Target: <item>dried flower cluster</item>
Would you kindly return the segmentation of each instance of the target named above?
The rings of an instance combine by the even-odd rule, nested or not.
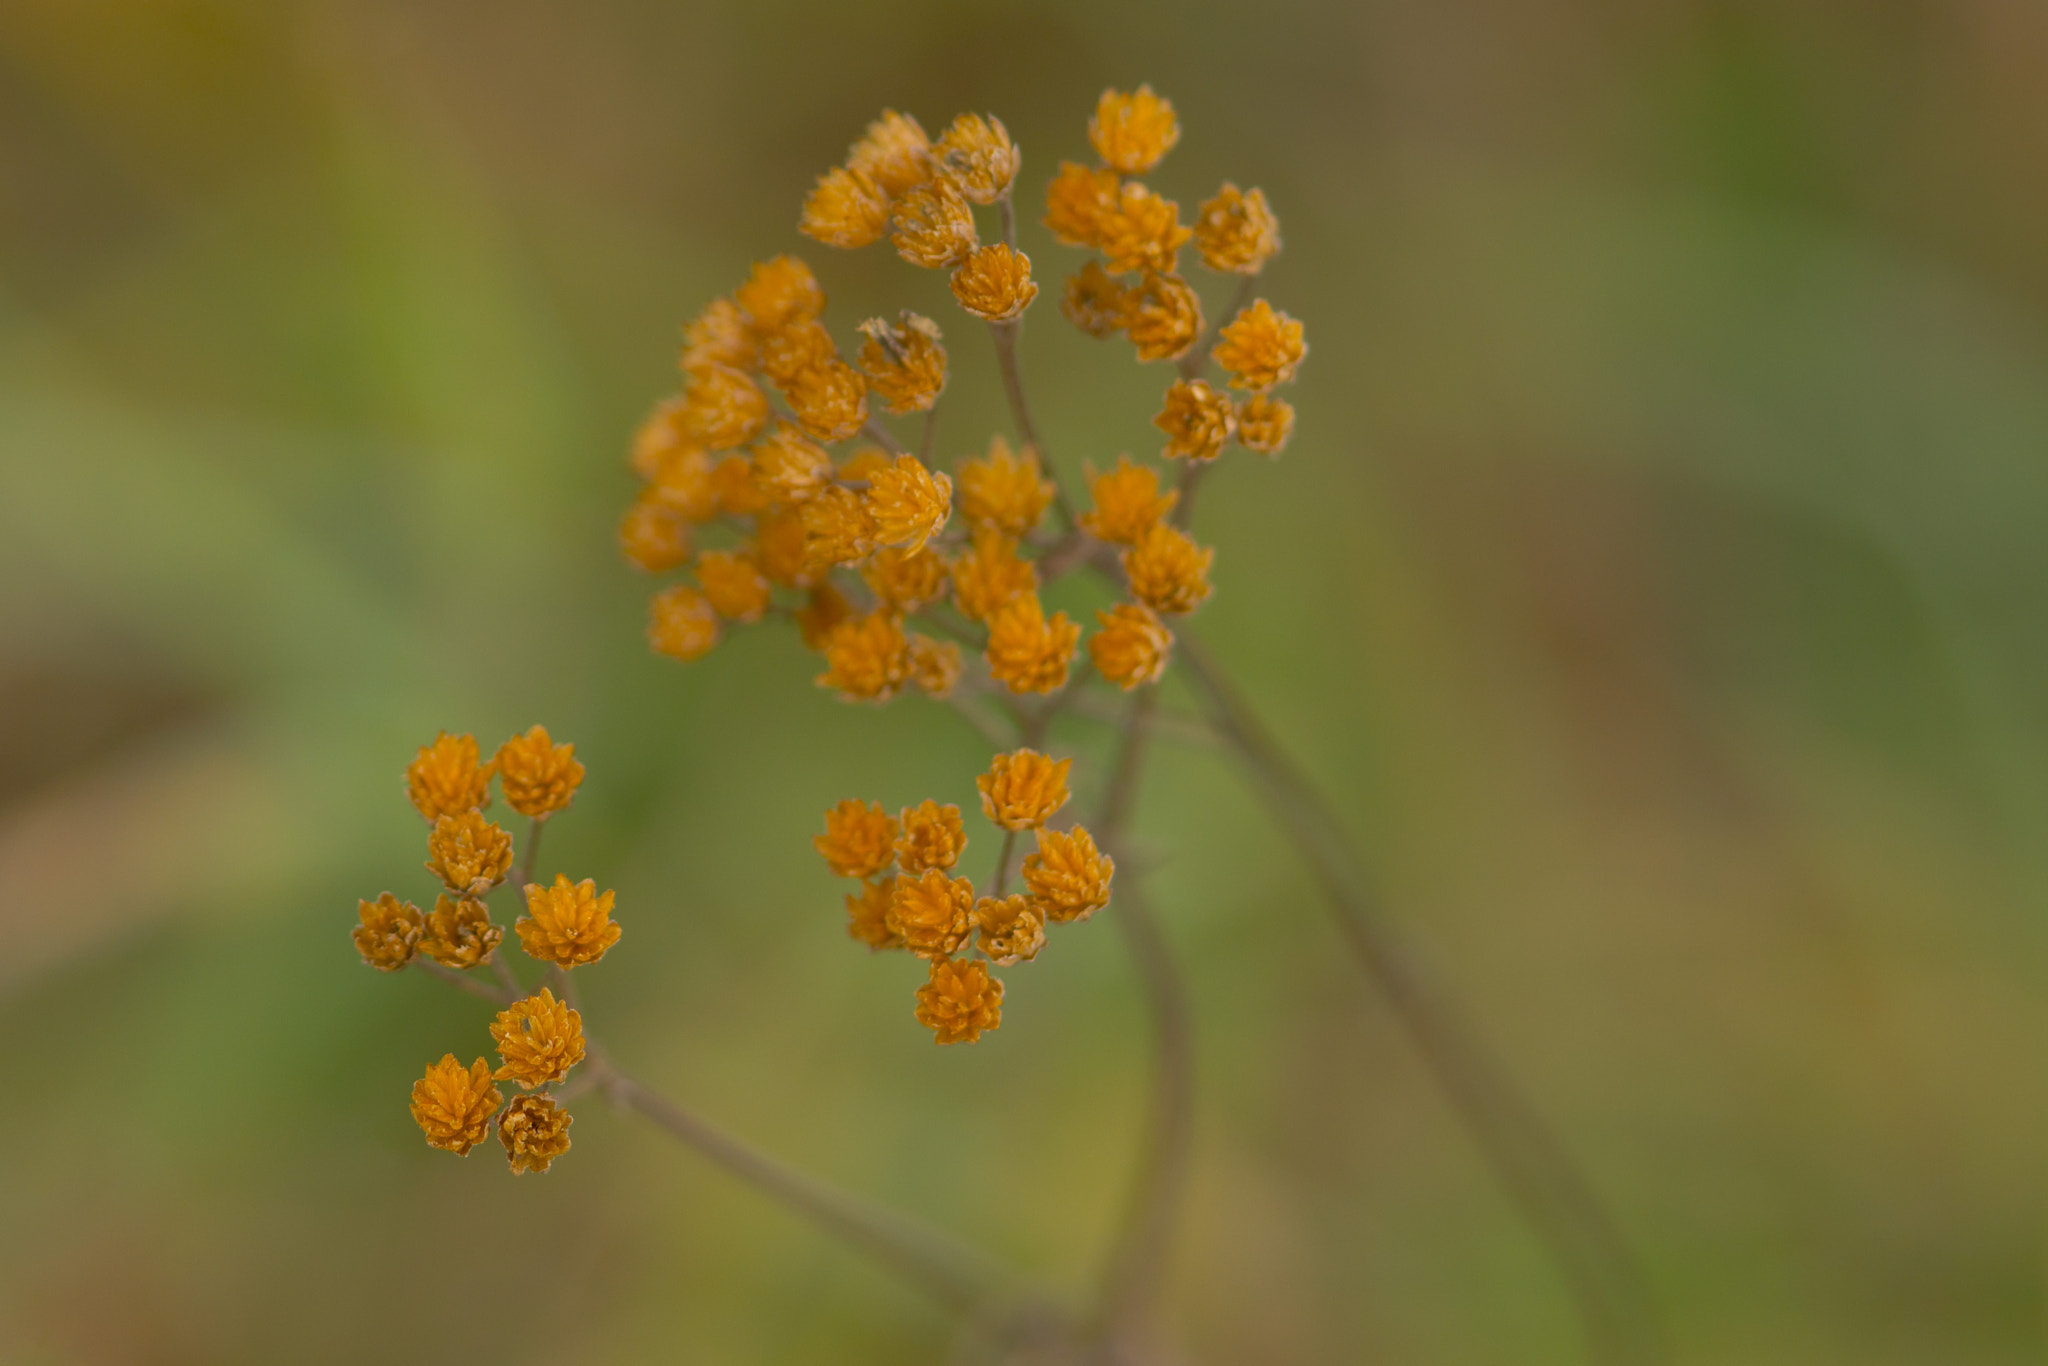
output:
[[[508,881],[514,858],[512,835],[484,815],[494,778],[506,805],[532,822],[529,841],[537,840],[541,824],[570,805],[585,773],[571,745],[555,745],[545,728],[538,725],[504,743],[486,763],[473,736],[442,734],[420,750],[406,772],[408,795],[430,826],[428,868],[444,885],[430,914],[388,892],[360,903],[353,941],[364,961],[386,973],[424,957],[444,976],[490,966],[513,1000],[489,1028],[502,1063],[494,1072],[482,1057],[466,1067],[451,1053],[429,1067],[412,1088],[411,1113],[431,1146],[464,1155],[489,1135],[493,1121],[514,1173],[542,1172],[569,1147],[570,1116],[545,1088],[559,1085],[586,1054],[581,1015],[547,987],[525,996],[509,966],[495,955],[505,933],[492,919],[485,899]],[[551,886],[525,883],[532,846],[521,879],[526,913],[513,927],[526,954],[546,964],[566,988],[566,970],[598,961],[622,933],[611,917],[614,893],[558,875]],[[494,1081],[511,1081],[527,1092],[506,1105]]]

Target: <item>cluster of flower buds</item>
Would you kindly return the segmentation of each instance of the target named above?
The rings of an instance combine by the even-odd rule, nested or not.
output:
[[[877,803],[845,800],[826,813],[826,832],[813,840],[834,874],[861,881],[860,891],[845,897],[849,934],[874,950],[902,949],[929,961],[928,980],[916,993],[915,1018],[933,1030],[937,1044],[972,1042],[1000,1025],[1003,983],[988,970],[1034,960],[1046,942],[1046,925],[1083,921],[1109,902],[1114,865],[1084,828],[1049,829],[1047,823],[1067,801],[1070,759],[1054,760],[1029,748],[995,756],[988,771],[976,778],[984,816],[1005,833],[990,891],[980,896],[970,878],[951,875],[968,844],[959,806],[927,800],[892,817]],[[1020,872],[1025,892],[1008,894],[1011,856],[1019,833],[1034,832],[1037,849],[1023,859]]]
[[[504,930],[492,920],[486,900],[512,873],[514,855],[512,835],[484,815],[494,778],[507,807],[532,821],[529,842],[537,839],[542,823],[569,805],[585,773],[571,745],[556,745],[541,725],[509,740],[485,763],[474,736],[442,734],[420,751],[405,773],[410,800],[430,825],[428,869],[443,885],[431,914],[389,892],[359,904],[353,943],[367,964],[390,973],[422,956],[444,974],[491,967],[508,987],[517,988],[517,978],[497,956]],[[569,1146],[570,1117],[546,1088],[560,1084],[585,1053],[579,1012],[545,987],[502,1010],[490,1028],[503,1066],[493,1071],[482,1057],[466,1067],[448,1053],[412,1086],[411,1112],[431,1146],[465,1155],[495,1128],[514,1172],[543,1171]],[[611,917],[615,893],[557,875],[552,886],[523,885],[526,914],[512,926],[525,953],[558,974],[600,960],[622,933]],[[507,1105],[494,1082],[508,1080],[525,1090]]]

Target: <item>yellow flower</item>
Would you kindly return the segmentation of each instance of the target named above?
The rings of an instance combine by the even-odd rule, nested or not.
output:
[[[1015,455],[1001,436],[993,438],[986,458],[964,461],[957,469],[961,511],[970,523],[1018,538],[1034,528],[1054,496],[1055,485],[1042,477],[1036,450],[1027,447],[1022,457]]]
[[[537,724],[521,735],[505,741],[492,760],[507,804],[519,814],[541,819],[567,807],[584,777],[585,767],[574,758],[574,744],[555,745],[545,727]]]
[[[1099,852],[1089,832],[1078,826],[1066,833],[1042,828],[1037,831],[1037,851],[1023,859],[1021,876],[1047,918],[1059,924],[1082,920],[1109,903],[1114,861]]]
[[[964,948],[973,931],[972,906],[975,893],[970,879],[948,877],[944,871],[933,868],[916,877],[907,875],[896,877],[886,921],[888,927],[914,955],[928,959],[948,957]]]
[[[708,451],[725,451],[751,440],[767,423],[769,416],[768,398],[749,375],[732,367],[714,363],[702,365],[692,372],[680,419],[689,437]]]
[[[1183,614],[1191,611],[1212,591],[1206,575],[1214,556],[1214,548],[1203,548],[1178,529],[1160,522],[1122,554],[1122,561],[1134,598],[1164,614]]]
[[[1178,203],[1161,197],[1138,182],[1124,182],[1112,207],[1101,216],[1098,225],[1098,244],[1110,270],[1118,272],[1149,271],[1165,274],[1174,271],[1179,248],[1187,242],[1192,232],[1178,221]]]
[[[977,901],[974,914],[978,929],[977,943],[982,953],[998,966],[1010,966],[1035,959],[1046,941],[1044,914],[1030,898],[1018,893],[1001,899],[983,898]]]
[[[1199,462],[1215,459],[1235,432],[1236,418],[1231,398],[1200,379],[1175,381],[1167,390],[1162,411],[1154,418],[1153,425],[1166,434],[1168,440],[1163,453],[1167,458],[1185,458]]]
[[[991,205],[1007,194],[1020,166],[1020,155],[1001,121],[992,115],[986,118],[971,113],[959,115],[933,149],[944,174],[956,183],[964,197],[976,204]]]
[[[1048,620],[1035,592],[1019,596],[992,616],[987,653],[991,676],[1014,692],[1049,693],[1064,685],[1080,630],[1061,610]]]
[[[847,457],[840,467],[839,478],[843,481],[864,481],[869,479],[879,470],[888,468],[891,463],[891,455],[878,446],[870,444],[860,447]]]
[[[1128,691],[1140,685],[1154,683],[1162,676],[1171,656],[1173,635],[1152,609],[1141,604],[1121,603],[1096,613],[1101,629],[1087,642],[1091,661],[1102,677]]]
[[[786,508],[780,508],[758,514],[752,548],[756,561],[763,572],[773,583],[792,588],[809,588],[815,579],[810,540],[810,528],[799,511]]]
[[[760,344],[760,363],[762,371],[781,388],[787,390],[804,374],[837,358],[837,348],[828,329],[815,318],[798,316],[762,336]]]
[[[915,1019],[934,1031],[935,1042],[942,1045],[977,1041],[982,1033],[1000,1027],[1003,984],[992,976],[982,962],[970,960],[932,962],[928,982],[916,991]]]
[[[873,878],[893,865],[897,823],[878,803],[847,799],[838,803],[826,813],[826,832],[813,838],[813,844],[835,875],[848,878],[865,879]]]
[[[870,883],[864,882],[859,892],[845,895],[849,936],[868,945],[872,951],[902,948],[902,940],[888,925],[888,910],[893,901],[895,879],[891,877]]]
[[[733,299],[758,337],[774,331],[799,318],[815,318],[823,312],[825,298],[813,272],[800,258],[780,254],[766,263],[755,263],[747,282],[734,292]]]
[[[463,1155],[487,1137],[491,1121],[503,1098],[492,1082],[488,1065],[481,1057],[466,1069],[450,1054],[445,1054],[441,1061],[428,1067],[422,1079],[413,1083],[410,1110],[430,1146]]]
[[[834,478],[835,471],[828,453],[794,424],[778,420],[772,429],[754,445],[752,461],[753,478],[757,488],[769,501],[793,506],[814,497]]]
[[[1176,275],[1146,274],[1128,296],[1125,329],[1142,363],[1177,358],[1185,353],[1197,342],[1204,327],[1199,298],[1185,280]]]
[[[688,374],[705,365],[718,364],[745,371],[752,369],[757,361],[755,343],[744,314],[737,303],[727,296],[714,300],[684,328],[685,344],[679,359],[679,368]]]
[[[1157,164],[1179,141],[1180,131],[1171,101],[1158,97],[1147,83],[1129,95],[1112,89],[1104,90],[1088,128],[1091,143],[1107,165],[1124,174],[1141,174]]]
[[[914,551],[892,546],[878,550],[862,571],[862,577],[883,605],[900,614],[913,613],[944,595],[947,583],[947,563],[928,546]]]
[[[564,1154],[572,1144],[567,1132],[574,1118],[553,1099],[544,1095],[523,1095],[514,1097],[498,1121],[498,1137],[507,1154],[511,1171],[515,1174],[545,1173],[555,1159]]]
[[[887,228],[891,196],[866,172],[840,167],[823,174],[803,206],[798,230],[823,243],[842,249],[856,249],[876,242]]]
[[[1005,322],[1017,318],[1034,299],[1039,289],[1031,279],[1029,257],[1003,243],[996,243],[975,249],[953,273],[950,283],[955,298],[967,312],[991,322]]]
[[[1061,312],[1073,325],[1090,336],[1102,339],[1126,330],[1135,294],[1104,270],[1099,262],[1091,260],[1076,275],[1069,277],[1061,302]]]
[[[841,592],[829,580],[813,587],[804,606],[796,611],[795,616],[803,644],[810,649],[821,649],[826,645],[833,630],[852,616],[852,606]]]
[[[695,573],[705,599],[721,617],[744,623],[758,622],[770,606],[771,584],[756,562],[746,554],[729,551],[708,551],[700,555],[695,566]]]
[[[1127,455],[1121,455],[1112,471],[1098,475],[1088,470],[1094,509],[1080,517],[1080,524],[1099,539],[1115,544],[1134,544],[1165,517],[1178,500],[1177,491],[1160,492],[1157,469],[1132,463]]]
[[[651,472],[641,496],[644,500],[656,503],[690,523],[702,523],[713,519],[718,513],[717,489],[713,476],[714,464],[707,453],[693,445],[678,448],[666,454]]]
[[[691,552],[691,535],[688,524],[669,507],[643,495],[630,505],[619,526],[620,547],[627,559],[645,572],[658,574],[687,562]]]
[[[493,1074],[495,1080],[512,1080],[527,1090],[562,1081],[586,1053],[581,1014],[544,987],[535,995],[516,1002],[498,1014],[489,1029],[504,1064]]]
[[[1261,189],[1242,192],[1232,183],[1226,181],[1216,197],[1201,205],[1194,230],[1196,244],[1205,264],[1214,271],[1253,275],[1282,247],[1276,220]]]
[[[1292,433],[1294,422],[1294,409],[1285,401],[1266,394],[1254,394],[1241,401],[1237,409],[1237,439],[1247,449],[1269,456],[1277,456],[1285,446]]]
[[[900,256],[912,265],[933,269],[949,269],[967,258],[979,242],[970,206],[956,184],[942,176],[926,182],[909,191],[895,205],[892,238]]]
[[[785,392],[790,407],[810,435],[825,441],[845,440],[859,432],[867,420],[866,383],[860,372],[836,357],[802,373]]]
[[[1071,758],[1056,760],[1026,747],[1011,753],[994,755],[989,770],[976,778],[985,817],[1005,830],[1018,831],[1040,827],[1070,798],[1066,779],[1073,763]]]
[[[821,495],[804,504],[801,510],[805,561],[812,570],[822,572],[838,565],[856,563],[868,557],[874,550],[875,525],[861,497],[849,489],[835,484],[825,488]]]
[[[430,858],[425,867],[458,895],[482,895],[503,881],[509,871],[514,853],[510,834],[472,810],[459,815],[440,816],[429,839]]]
[[[708,654],[718,643],[720,628],[716,611],[702,595],[687,586],[675,585],[651,599],[648,637],[651,647],[658,653],[688,662]]]
[[[900,689],[909,673],[909,650],[899,617],[880,611],[849,619],[833,629],[824,646],[827,670],[816,678],[817,685],[838,690],[846,700],[886,701]]]
[[[430,824],[445,815],[457,815],[480,808],[489,801],[490,768],[480,762],[478,745],[472,734],[453,735],[443,731],[430,745],[422,747],[406,771],[408,794],[414,806]]]
[[[903,873],[914,875],[937,869],[951,869],[957,862],[967,842],[958,805],[948,804],[944,806],[928,799],[916,806],[903,808],[898,819],[899,834],[894,847],[897,865]]]
[[[591,878],[572,885],[566,876],[558,874],[552,888],[534,884],[525,887],[528,914],[513,925],[528,956],[566,969],[597,962],[621,938],[621,928],[610,920],[616,892],[608,890],[599,895]]]
[[[682,401],[680,397],[670,397],[660,401],[635,432],[629,454],[629,465],[637,476],[644,480],[652,479],[664,460],[685,449],[693,449],[681,426]]]
[[[1069,161],[1062,163],[1048,188],[1046,213],[1043,222],[1057,240],[1070,247],[1093,248],[1099,243],[1101,218],[1114,207],[1120,181],[1114,170],[1092,169]]]
[[[733,517],[757,516],[771,507],[770,501],[755,483],[752,458],[743,452],[725,456],[712,470],[709,478],[718,512],[723,515]]]
[[[888,467],[871,473],[865,504],[875,523],[878,543],[919,550],[945,523],[950,513],[952,485],[948,475],[930,472],[916,456],[898,455]]]
[[[909,639],[910,679],[922,693],[934,698],[943,698],[949,695],[958,682],[962,669],[961,647],[953,641],[940,641],[914,632]]]
[[[946,377],[946,353],[940,342],[940,329],[931,319],[906,311],[899,315],[899,325],[893,327],[880,317],[864,321],[858,328],[866,337],[858,358],[871,388],[891,413],[901,414],[931,409],[944,389]]]
[[[1213,357],[1230,375],[1230,387],[1261,392],[1292,380],[1307,351],[1301,323],[1260,299],[1221,329]]]
[[[885,109],[881,116],[869,125],[864,136],[850,148],[846,167],[869,174],[891,197],[901,196],[933,175],[932,156],[927,136],[913,117]]]
[[[1038,575],[1035,563],[1016,554],[1016,542],[990,530],[975,531],[970,549],[952,560],[950,570],[955,605],[969,619],[985,622],[1000,609],[1025,594],[1034,592],[1038,585]]]
[[[438,895],[435,908],[426,921],[426,932],[419,944],[419,951],[434,961],[452,968],[465,969],[490,962],[503,936],[503,929],[493,923],[483,902],[470,898],[455,899],[444,893]]]
[[[386,891],[375,901],[359,900],[359,924],[352,932],[353,941],[365,963],[384,972],[394,971],[404,967],[412,958],[423,934],[424,920],[418,908]]]

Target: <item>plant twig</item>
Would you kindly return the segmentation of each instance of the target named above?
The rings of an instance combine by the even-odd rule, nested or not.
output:
[[[1181,378],[1191,380],[1204,373],[1211,357],[1211,352],[1221,329],[1250,303],[1256,286],[1256,277],[1251,275],[1241,276],[1226,311],[1211,321],[1198,341],[1177,363],[1177,371]]]
[[[921,433],[918,453],[920,462],[928,467],[932,464],[936,441],[938,407],[936,400],[931,407],[927,409]]]
[[[422,956],[413,958],[413,963],[430,974],[468,993],[502,1006],[517,998],[516,990],[509,993],[469,976],[465,973]]]
[[[989,323],[1007,402],[1021,442],[1037,451],[1047,475],[1054,483],[1054,506],[1065,527],[1070,530],[1076,526],[1076,518],[1061,481],[1049,467],[1049,459],[1038,433],[1024,388],[1017,353],[1017,341],[1022,329],[1022,321],[1020,317],[1007,323]]]
[[[861,427],[861,434],[880,445],[892,455],[900,455],[906,453],[901,445],[893,435],[877,421],[871,418]]]
[[[991,882],[992,888],[991,897],[998,900],[1004,897],[1007,890],[1018,833],[1015,829],[1006,829]]]

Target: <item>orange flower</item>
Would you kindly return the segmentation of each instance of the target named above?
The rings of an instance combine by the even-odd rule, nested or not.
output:
[[[815,318],[798,316],[762,336],[760,344],[760,368],[780,387],[786,390],[806,373],[837,358],[837,348],[828,329]]]
[[[1221,329],[1213,357],[1230,375],[1230,387],[1261,392],[1292,380],[1306,352],[1302,324],[1260,299]]]
[[[971,913],[974,897],[972,882],[965,878],[951,878],[935,867],[916,877],[907,875],[896,877],[885,924],[913,954],[927,959],[948,957],[964,948],[975,927]]]
[[[359,900],[359,924],[352,932],[353,941],[365,963],[384,972],[394,971],[404,967],[413,957],[423,933],[424,921],[418,908],[386,891],[375,901]]]
[[[1018,831],[1040,827],[1070,798],[1066,779],[1073,763],[1071,758],[1056,760],[1026,747],[1011,753],[994,755],[989,771],[976,777],[985,817],[1005,830]]]
[[[778,420],[772,429],[756,443],[753,449],[753,479],[761,494],[772,502],[794,506],[813,497],[834,478],[834,469],[828,453],[793,423]]]
[[[1125,331],[1135,345],[1140,362],[1174,359],[1186,353],[1199,340],[1203,324],[1199,298],[1185,280],[1176,275],[1147,274],[1129,294]]]
[[[1201,205],[1194,230],[1196,244],[1205,264],[1214,271],[1249,275],[1256,274],[1281,247],[1277,221],[1261,189],[1242,192],[1232,183],[1226,181],[1216,197]]]
[[[933,175],[932,156],[927,136],[914,118],[891,110],[884,110],[881,116],[869,125],[864,136],[850,148],[846,167],[869,174],[891,197],[901,196]]]
[[[1056,492],[1052,481],[1042,478],[1036,450],[1027,447],[1022,457],[1015,455],[1001,436],[993,438],[986,458],[964,461],[957,469],[961,512],[970,523],[1018,538],[1035,527]]]
[[[824,646],[827,670],[815,679],[818,686],[837,689],[846,700],[886,701],[900,689],[909,673],[909,650],[899,617],[879,611],[845,621],[833,629]]]
[[[758,514],[752,548],[755,559],[762,571],[773,583],[792,588],[806,588],[811,586],[815,578],[810,541],[810,527],[800,512],[785,508]]]
[[[804,504],[801,510],[805,563],[811,570],[821,572],[838,565],[856,563],[868,557],[874,550],[875,525],[860,495],[842,486],[834,484],[826,487],[819,496]]]
[[[940,342],[940,330],[933,320],[905,310],[899,317],[899,325],[893,327],[880,317],[861,322],[859,329],[866,337],[858,359],[872,389],[891,413],[901,414],[931,409],[944,389],[946,374],[946,354]]]
[[[862,577],[881,603],[894,611],[907,615],[942,597],[946,590],[947,570],[945,561],[928,546],[915,551],[889,546],[874,553],[873,559],[862,571]]]
[[[825,441],[845,440],[859,432],[867,420],[866,382],[859,371],[836,357],[802,373],[785,392],[790,407],[810,435]]]
[[[1178,529],[1160,522],[1122,554],[1122,563],[1134,597],[1160,613],[1183,614],[1191,611],[1212,591],[1206,575],[1214,556],[1214,548],[1203,548]]]
[[[608,890],[599,895],[591,878],[572,885],[566,876],[558,874],[552,887],[529,884],[525,889],[528,916],[517,921],[514,927],[528,956],[566,969],[597,962],[619,939],[623,930],[610,920],[616,892]]]
[[[759,433],[770,417],[767,397],[749,375],[737,369],[719,364],[706,364],[693,371],[680,418],[689,437],[708,451],[724,451],[743,444]]]
[[[444,731],[429,745],[421,748],[406,772],[408,794],[414,806],[430,824],[445,815],[455,815],[480,808],[489,801],[490,767],[479,762],[479,748],[472,734],[453,735]]]
[[[902,940],[888,925],[888,912],[894,898],[895,879],[891,876],[872,883],[863,882],[860,892],[845,895],[849,936],[866,944],[874,951],[903,947]]]
[[[450,1054],[445,1054],[441,1061],[428,1067],[422,1079],[413,1083],[410,1110],[430,1146],[463,1155],[487,1137],[491,1120],[502,1100],[502,1094],[492,1085],[489,1066],[481,1057],[466,1069]]]
[[[1150,271],[1164,274],[1173,272],[1179,248],[1187,242],[1192,232],[1178,221],[1178,203],[1160,196],[1138,182],[1124,182],[1112,206],[1101,217],[1098,224],[1098,244],[1112,272]]]
[[[848,799],[840,802],[827,812],[825,834],[813,837],[813,844],[835,874],[841,877],[863,879],[873,878],[893,865],[898,823],[876,803]]]
[[[514,852],[509,834],[474,810],[457,815],[440,816],[429,839],[430,859],[425,866],[457,895],[482,895],[502,882],[509,872]]]
[[[1090,834],[1078,825],[1067,833],[1043,828],[1037,831],[1037,851],[1023,859],[1021,876],[1047,918],[1059,924],[1082,920],[1109,903],[1114,861],[1099,852]]]
[[[823,243],[843,249],[866,247],[881,237],[888,224],[891,197],[868,172],[837,167],[821,176],[803,207],[798,230]]]
[[[1141,685],[1156,682],[1163,674],[1171,655],[1173,635],[1151,608],[1141,604],[1121,603],[1096,613],[1101,628],[1088,642],[1089,655],[1098,673],[1127,691]]]
[[[1171,101],[1158,97],[1147,83],[1130,95],[1110,89],[1104,91],[1089,125],[1089,139],[1106,164],[1125,175],[1143,173],[1158,163],[1179,141],[1180,131]]]
[[[493,1075],[495,1080],[512,1080],[527,1090],[562,1081],[586,1053],[581,1014],[544,987],[537,994],[516,1002],[498,1014],[489,1029],[504,1064]]]
[[[818,317],[822,312],[825,302],[823,292],[810,268],[801,259],[787,255],[780,255],[767,262],[754,264],[747,282],[734,292],[733,298],[757,336],[779,329],[793,319]]]
[[[1150,466],[1133,464],[1127,455],[1120,455],[1116,467],[1102,475],[1088,471],[1095,510],[1080,516],[1081,525],[1099,539],[1115,544],[1134,544],[1166,516],[1178,499],[1177,491],[1159,492],[1158,471]]]
[[[584,766],[574,758],[574,744],[555,745],[545,727],[537,724],[522,735],[513,737],[499,748],[493,762],[507,804],[520,814],[533,818],[544,818],[568,806],[584,776]]]
[[[687,662],[708,654],[718,643],[720,628],[716,611],[702,595],[688,587],[677,584],[652,598],[647,635],[651,646],[656,652]]]
[[[641,499],[653,502],[692,523],[708,522],[718,513],[717,490],[712,474],[714,466],[710,457],[695,445],[678,448],[664,455],[650,475]]]
[[[1080,629],[1061,611],[1048,620],[1035,592],[1021,595],[995,613],[991,620],[987,657],[992,678],[1007,685],[1012,692],[1050,693],[1065,684]]]
[[[506,1108],[498,1123],[498,1137],[507,1154],[513,1174],[545,1173],[555,1159],[564,1154],[572,1144],[566,1131],[574,1119],[550,1097],[543,1095],[521,1095],[514,1098]]]
[[[965,846],[966,838],[958,805],[949,804],[942,806],[928,799],[916,806],[903,808],[898,820],[900,832],[894,847],[898,867],[906,874],[921,874],[929,870],[954,868]]]
[[[932,269],[950,269],[966,259],[979,243],[970,206],[956,184],[943,177],[924,182],[904,195],[895,205],[892,238],[900,256],[911,264]]]
[[[1038,287],[1031,279],[1029,257],[1003,243],[996,243],[975,249],[953,273],[950,283],[955,298],[967,312],[991,322],[1007,322],[1018,317],[1037,295]]]
[[[952,482],[944,473],[933,474],[915,455],[898,455],[888,468],[876,470],[870,477],[865,504],[875,523],[877,541],[915,551],[944,525],[950,513]]]
[[[959,115],[934,147],[942,172],[956,183],[964,197],[976,204],[991,205],[1008,193],[1020,166],[1020,155],[1002,123],[992,115],[986,118],[971,113]]]
[[[1076,327],[1090,336],[1102,339],[1125,331],[1135,294],[1106,272],[1099,262],[1091,260],[1076,275],[1069,277],[1061,302],[1061,312]]]
[[[661,463],[674,453],[691,447],[680,426],[682,403],[680,397],[669,397],[660,401],[635,431],[629,453],[629,465],[637,476],[644,480],[653,478]]]
[[[735,517],[757,516],[769,508],[770,502],[755,484],[752,459],[742,452],[724,457],[712,470],[710,480],[717,510],[724,515]]]
[[[860,447],[844,460],[840,467],[839,478],[843,481],[864,481],[871,478],[876,471],[890,467],[891,455],[878,446],[869,444]]]
[[[1019,893],[1001,899],[983,898],[976,902],[974,914],[978,929],[977,943],[982,953],[999,966],[1010,966],[1035,959],[1046,941],[1044,915],[1030,898]]]
[[[952,641],[940,641],[915,632],[909,637],[910,679],[922,693],[934,698],[943,698],[949,695],[957,684],[962,671],[962,656],[960,646]]]
[[[1247,449],[1269,456],[1277,456],[1284,448],[1292,433],[1294,422],[1294,409],[1285,401],[1266,394],[1254,394],[1241,401],[1237,409],[1237,439]]]
[[[975,960],[933,961],[927,984],[917,989],[915,1015],[918,1021],[934,1031],[936,1044],[976,1042],[982,1033],[1000,1027],[1003,984],[989,973],[985,965]]]
[[[1069,161],[1062,163],[1048,188],[1046,213],[1043,222],[1057,240],[1069,247],[1093,248],[1099,243],[1101,218],[1113,208],[1118,194],[1119,178],[1113,170],[1093,169]]]
[[[645,572],[658,574],[687,562],[691,552],[691,537],[688,524],[671,509],[643,495],[630,505],[619,526],[619,544],[627,559]]]
[[[816,650],[825,646],[833,629],[852,616],[852,606],[834,585],[827,581],[812,588],[805,605],[796,611],[795,618],[804,646]]]
[[[1167,458],[1185,458],[1199,462],[1215,459],[1236,430],[1235,410],[1229,397],[1200,379],[1175,381],[1166,392],[1163,408],[1152,423],[1169,437],[1163,453]]]
[[[685,344],[679,360],[680,369],[689,374],[704,365],[717,364],[744,370],[753,369],[757,359],[754,339],[749,330],[746,317],[732,298],[721,297],[714,300],[684,328]]]
[[[451,968],[465,969],[490,962],[503,936],[502,928],[494,924],[484,903],[471,898],[455,899],[444,893],[437,896],[435,909],[427,918],[426,931],[419,944],[419,951],[432,960]]]
[[[756,562],[746,554],[727,551],[707,551],[698,557],[695,573],[705,598],[722,617],[744,623],[758,622],[770,606],[771,584]]]
[[[1035,563],[1016,554],[1016,542],[990,530],[975,531],[970,550],[952,560],[950,567],[955,605],[971,620],[986,622],[1001,608],[1038,587],[1038,575]]]

